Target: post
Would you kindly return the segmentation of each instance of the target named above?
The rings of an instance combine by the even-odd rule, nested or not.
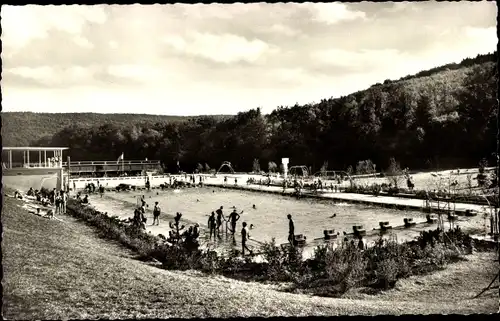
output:
[[[289,158],[282,158],[282,161],[284,173],[283,172],[284,176],[284,180],[286,183],[288,168]]]
[[[9,168],[12,169],[12,150],[9,150]]]
[[[29,150],[26,151],[27,155],[27,161],[28,167],[27,165],[28,169],[30,166],[30,160],[29,156],[30,156]]]
[[[41,152],[39,149],[39,167],[43,167],[41,165]]]
[[[47,167],[47,157],[46,150],[44,150],[44,159],[45,167]]]

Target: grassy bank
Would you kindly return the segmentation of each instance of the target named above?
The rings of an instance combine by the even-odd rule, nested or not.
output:
[[[96,230],[72,216],[63,215],[57,216],[63,221],[49,220],[36,216],[19,207],[21,201],[5,198],[2,212],[3,236],[3,316],[7,319],[56,319],[137,318],[203,317],[340,315],[347,314],[361,314],[365,315],[388,314],[492,313],[496,311],[498,304],[496,293],[487,293],[477,300],[470,300],[471,296],[488,284],[497,270],[492,253],[479,253],[469,256],[469,261],[461,261],[442,271],[437,279],[432,275],[408,278],[395,289],[376,296],[368,296],[364,294],[348,293],[345,299],[322,298],[276,291],[276,286],[238,281],[220,276],[205,277],[194,271],[183,272],[160,269],[134,259],[135,254],[118,243],[107,241],[97,236]],[[437,301],[434,295],[436,289],[447,292],[448,296],[442,295]]]
[[[270,281],[292,283],[288,291],[302,291],[314,295],[340,297],[352,288],[369,287],[375,290],[386,290],[394,287],[399,279],[406,278],[412,275],[420,275],[442,269],[448,264],[462,260],[475,249],[488,250],[489,244],[484,242],[475,242],[459,229],[444,232],[438,231],[422,232],[415,241],[399,244],[394,240],[380,239],[375,246],[361,251],[356,246],[344,243],[338,249],[331,246],[318,246],[312,259],[303,260],[299,249],[282,249],[273,242],[264,244],[261,249],[265,261],[260,263],[252,262],[251,257],[241,258],[237,250],[225,255],[219,255],[214,252],[203,252],[197,248],[180,241],[179,246],[170,246],[161,242],[160,238],[154,236],[132,226],[121,223],[117,218],[109,217],[87,206],[71,201],[68,207],[72,215],[84,220],[96,228],[102,236],[117,241],[138,253],[139,257],[144,260],[154,259],[162,263],[164,268],[174,270],[183,270],[192,269],[211,274],[218,274],[237,279],[248,281]]]

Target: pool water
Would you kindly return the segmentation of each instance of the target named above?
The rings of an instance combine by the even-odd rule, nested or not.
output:
[[[214,188],[193,188],[189,189],[161,191],[157,190],[138,192],[107,192],[102,199],[97,195],[90,197],[90,203],[99,210],[123,218],[132,217],[134,209],[138,204],[138,198],[143,194],[148,205],[146,215],[148,219],[147,228],[151,233],[168,235],[169,228],[167,221],[171,221],[177,211],[183,214],[181,221],[188,226],[198,222],[202,230],[206,230],[208,217],[211,212],[222,206],[226,217],[235,205],[238,213],[243,212],[237,226],[237,232],[242,229],[241,223],[253,224],[253,229],[249,230],[250,236],[255,240],[262,242],[275,238],[278,244],[286,243],[288,235],[288,225],[287,214],[291,214],[295,225],[295,234],[305,234],[308,242],[314,239],[323,237],[323,229],[333,229],[339,232],[342,239],[343,232],[352,233],[352,225],[362,225],[367,232],[379,227],[378,221],[388,221],[393,227],[402,226],[404,217],[411,217],[416,222],[425,222],[425,214],[418,211],[405,211],[364,205],[340,203],[336,204],[332,201],[326,201],[314,199],[297,199],[287,196]],[[150,226],[153,219],[151,210],[157,200],[162,210],[160,226]],[[433,225],[410,230],[398,231],[398,239],[412,238],[418,234],[418,230],[437,228]]]

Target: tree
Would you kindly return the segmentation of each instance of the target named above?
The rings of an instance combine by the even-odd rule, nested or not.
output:
[[[389,161],[389,166],[386,172],[386,176],[390,184],[397,190],[399,189],[403,181],[404,177],[403,178],[404,173],[401,169],[400,164],[396,161],[394,157],[391,157]]]
[[[328,161],[324,161],[324,162],[320,170],[322,176],[326,176],[327,175],[328,165]]]
[[[253,162],[253,170],[252,168],[253,173],[260,173],[261,169],[260,171],[260,164],[259,159],[255,158]]]
[[[269,173],[275,173],[277,171],[278,167],[276,163],[272,161],[271,160],[268,164],[268,169]]]

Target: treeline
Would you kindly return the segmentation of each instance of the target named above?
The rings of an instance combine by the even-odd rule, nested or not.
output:
[[[138,114],[110,114],[88,113],[45,113],[23,112],[6,112],[2,114],[2,140],[4,146],[29,146],[42,138],[49,139],[55,134],[72,123],[77,123],[84,127],[92,127],[106,124],[110,124],[120,126],[131,123],[147,124],[177,122],[181,122],[198,116],[178,116],[160,115]],[[231,116],[214,116],[219,119],[223,119]]]
[[[41,140],[35,144],[70,147],[70,154],[73,160],[115,159],[124,151],[126,159],[160,159],[171,173],[175,171],[178,160],[183,171],[193,171],[199,164],[217,167],[224,161],[230,161],[237,171],[252,171],[255,158],[259,160],[262,169],[267,170],[268,161],[280,162],[281,157],[289,157],[292,165],[307,165],[317,172],[327,161],[329,170],[344,170],[349,166],[355,167],[360,160],[370,160],[380,169],[386,169],[392,156],[403,166],[415,169],[438,168],[451,168],[461,166],[477,166],[479,159],[486,158],[495,163],[497,120],[497,72],[493,54],[477,57],[481,63],[472,64],[470,60],[466,61],[466,67],[436,72],[429,76],[408,79],[376,86],[344,97],[325,99],[316,104],[298,105],[291,107],[280,107],[268,115],[263,115],[258,108],[223,119],[207,116],[180,122],[137,124],[108,124],[90,127],[75,124],[63,129],[48,140]]]

